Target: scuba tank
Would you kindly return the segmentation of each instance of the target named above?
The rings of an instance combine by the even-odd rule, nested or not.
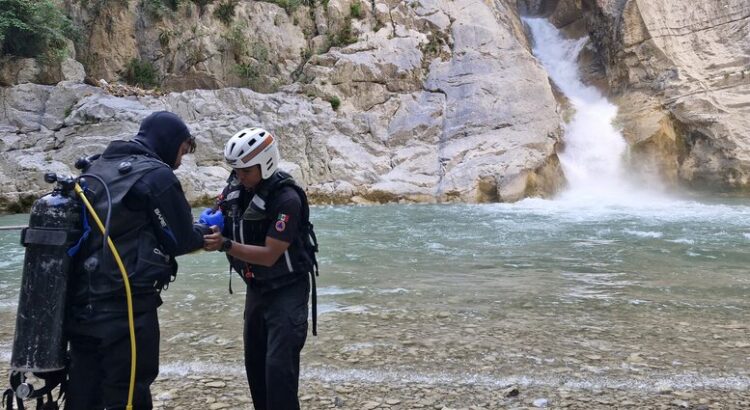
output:
[[[19,410],[23,408],[23,400],[37,398],[37,409],[42,405],[42,397],[47,394],[48,402],[43,408],[57,408],[56,403],[52,403],[51,391],[60,383],[62,393],[66,372],[67,356],[63,325],[65,313],[67,286],[71,260],[82,238],[84,221],[82,206],[74,191],[75,180],[70,177],[59,177],[54,174],[45,174],[45,181],[57,184],[53,191],[34,202],[31,209],[28,227],[21,231],[21,244],[26,248],[25,253],[11,360],[11,388],[5,392],[3,397],[7,408],[12,408],[12,399],[15,395]],[[28,373],[32,373],[36,378],[43,379],[45,385],[37,391],[26,379]]]
[[[3,393],[5,408],[12,410],[14,397],[19,410],[24,410],[23,399],[36,399],[36,410],[56,410],[66,388],[68,361],[64,325],[68,282],[72,259],[87,239],[91,230],[88,220],[89,215],[95,222],[102,234],[102,246],[109,249],[120,270],[125,287],[125,294],[128,310],[128,322],[131,347],[131,370],[127,404],[126,408],[132,408],[136,369],[136,347],[132,300],[128,274],[117,250],[108,234],[111,212],[111,195],[106,183],[100,176],[85,173],[93,162],[99,158],[98,154],[93,156],[81,158],[75,163],[75,167],[84,173],[77,178],[60,176],[53,173],[45,174],[44,178],[47,183],[58,183],[53,191],[34,202],[31,210],[28,227],[22,230],[21,243],[26,248],[11,361],[10,388]],[[100,182],[106,195],[107,205],[106,216],[104,224],[86,197],[86,183],[83,177],[90,177]],[[28,373],[44,381],[44,386],[37,390],[27,380]],[[53,399],[52,391],[59,385],[58,399]]]

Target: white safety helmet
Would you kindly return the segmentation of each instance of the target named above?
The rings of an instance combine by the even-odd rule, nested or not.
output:
[[[267,131],[261,128],[257,128],[253,127],[244,129],[238,132],[227,141],[224,150],[224,157],[228,164],[233,168],[247,168],[256,165],[260,165],[262,179],[267,179],[276,171],[280,158],[278,146],[274,137]]]

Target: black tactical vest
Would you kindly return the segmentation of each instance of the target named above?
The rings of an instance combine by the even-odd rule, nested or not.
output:
[[[224,192],[221,208],[225,216],[225,231],[229,230],[230,237],[237,242],[260,246],[264,246],[268,230],[274,222],[275,212],[274,202],[281,189],[294,189],[300,197],[302,205],[300,228],[306,227],[309,220],[309,211],[304,191],[297,185],[290,175],[278,170],[268,179],[263,181],[253,194],[248,204],[244,207],[242,202],[247,202],[245,196],[250,195],[232,175]],[[270,289],[279,288],[304,277],[313,269],[312,262],[306,252],[303,241],[306,235],[301,231],[286,251],[273,266],[269,267],[247,263],[232,257],[228,256],[232,268],[239,273],[247,283]]]
[[[129,155],[112,158],[102,157],[96,160],[85,173],[99,176],[107,185],[111,199],[111,218],[109,226],[109,235],[115,245],[128,274],[134,300],[139,295],[154,295],[165,286],[176,272],[176,262],[162,250],[156,238],[148,211],[132,211],[123,205],[123,200],[134,184],[146,174],[160,167],[168,167],[164,162],[142,155]],[[86,303],[96,305],[101,301],[102,307],[113,300],[124,301],[124,285],[120,271],[109,248],[103,249],[102,234],[89,214],[88,219],[92,228],[89,236],[76,259],[76,264],[73,273],[74,293],[74,304]],[[105,190],[98,180],[85,176],[87,196],[104,224],[107,215],[108,201]]]

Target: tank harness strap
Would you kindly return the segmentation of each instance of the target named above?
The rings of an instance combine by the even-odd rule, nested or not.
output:
[[[88,220],[87,210],[85,206],[81,208],[82,210],[83,233],[77,243],[73,246],[67,252],[68,256],[73,257],[79,251],[81,247],[89,236],[91,231],[91,227]]]
[[[229,287],[228,285],[229,294],[233,294],[232,285],[232,273],[233,269],[231,264],[230,262],[229,269]]]
[[[24,247],[30,244],[37,245],[42,245],[59,246],[64,245],[67,241],[68,233],[63,231],[31,228],[24,228],[21,233],[21,243]]]
[[[3,393],[3,399],[4,407],[9,410],[13,410],[14,409],[13,404],[13,398],[15,397],[14,392],[13,390],[9,388]],[[23,408],[23,403],[21,399],[20,398],[16,398],[17,404],[18,404],[18,408],[22,410]]]
[[[312,285],[311,291],[312,293],[312,313],[313,331],[313,335],[317,337],[317,295],[316,276],[319,276],[318,262],[314,259],[313,263],[314,269],[310,269],[310,274]],[[314,234],[311,230],[311,234],[314,238]],[[315,241],[316,245],[317,249],[317,241]]]
[[[316,274],[311,271],[310,273],[311,281],[311,296],[312,302],[311,300],[312,310],[312,320],[313,328],[312,332],[313,336],[317,336],[317,297],[316,280],[315,278]]]

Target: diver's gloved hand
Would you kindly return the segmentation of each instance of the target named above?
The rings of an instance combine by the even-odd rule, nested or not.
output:
[[[214,210],[210,208],[206,208],[200,215],[198,222],[205,224],[209,226],[218,226],[220,231],[223,230],[224,222],[223,214],[220,209]]]

